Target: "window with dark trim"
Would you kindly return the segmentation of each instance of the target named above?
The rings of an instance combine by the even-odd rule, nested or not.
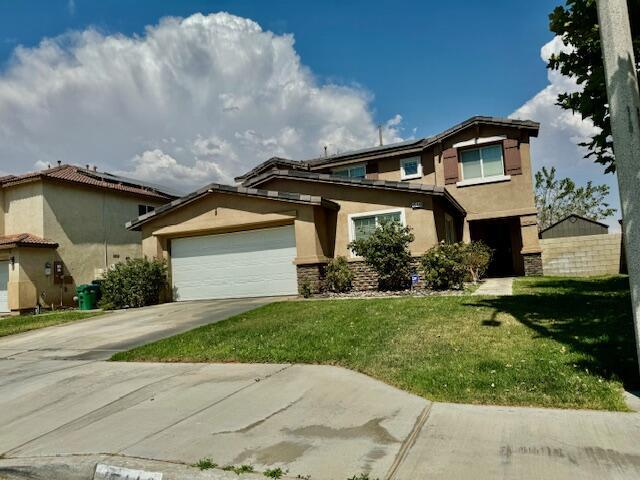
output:
[[[151,212],[155,210],[154,206],[139,204],[138,207],[138,216],[141,216]]]
[[[460,159],[462,167],[462,176],[463,180],[477,179],[484,178],[495,177],[504,175],[504,163],[502,146],[500,143],[478,148],[462,150],[460,153]]]

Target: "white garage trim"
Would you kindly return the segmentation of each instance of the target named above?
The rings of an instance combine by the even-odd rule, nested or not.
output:
[[[297,295],[297,275],[294,260],[296,256],[295,234],[293,224],[288,226],[231,233],[173,239],[171,243],[171,271],[175,299],[180,301],[207,299],[291,295]]]
[[[8,291],[9,269],[9,262],[5,261],[0,261],[0,312],[4,313],[9,312],[8,297]]]

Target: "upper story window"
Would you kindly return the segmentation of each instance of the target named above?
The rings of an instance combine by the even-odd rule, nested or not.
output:
[[[366,168],[364,163],[358,164],[342,167],[332,170],[332,175],[354,178],[365,178],[366,174]]]
[[[461,151],[462,176],[463,180],[478,179],[501,176],[504,176],[504,165],[503,154],[501,145],[492,145],[484,147]]]
[[[405,180],[408,179],[422,178],[422,165],[420,157],[416,155],[416,157],[401,159],[400,163],[401,179]]]
[[[351,225],[350,226],[350,234],[351,240],[358,240],[366,238],[372,234],[384,221],[396,221],[405,226],[405,222],[403,210],[384,210],[386,211],[374,212],[370,212],[359,214],[353,214],[349,216]]]
[[[145,205],[140,204],[139,206],[138,204],[138,215],[141,216],[146,214],[155,210],[155,206]]]

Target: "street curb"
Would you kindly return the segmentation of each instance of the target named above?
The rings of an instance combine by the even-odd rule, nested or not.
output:
[[[91,455],[71,455],[47,457],[7,458],[0,459],[0,480],[93,480],[98,463],[116,467],[162,473],[162,480],[265,480],[265,476],[260,473],[250,473],[237,475],[236,473],[215,469],[201,470],[192,466],[161,461],[111,455],[95,454]],[[282,480],[293,480],[292,477],[283,477]],[[110,477],[114,480],[121,477]],[[102,480],[103,477],[94,477]]]

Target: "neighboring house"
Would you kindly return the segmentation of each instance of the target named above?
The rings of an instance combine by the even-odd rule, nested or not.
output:
[[[409,247],[416,258],[440,242],[483,240],[496,251],[490,272],[495,275],[539,275],[542,268],[533,191],[529,148],[530,138],[538,135],[539,123],[489,117],[473,117],[435,136],[302,161],[272,158],[237,179],[239,186],[211,184],[129,223],[128,229],[142,231],[143,254],[167,259],[170,265],[171,283],[177,300],[296,294],[303,283],[317,285],[329,260],[339,255],[347,257],[356,276],[355,288],[366,289],[375,285],[370,271],[361,259],[354,257],[348,247],[349,241],[369,234],[384,219],[392,218],[412,227],[416,239]]]
[[[76,285],[90,282],[99,277],[111,264],[141,255],[140,234],[126,230],[123,225],[133,216],[146,213],[174,199],[176,195],[159,188],[94,170],[68,165],[60,165],[53,168],[17,176],[0,177],[0,312],[27,310],[37,306],[72,305]]]
[[[540,238],[545,239],[552,238],[569,237],[593,235],[600,235],[608,233],[608,225],[576,214],[571,214],[548,227],[540,231]]]

